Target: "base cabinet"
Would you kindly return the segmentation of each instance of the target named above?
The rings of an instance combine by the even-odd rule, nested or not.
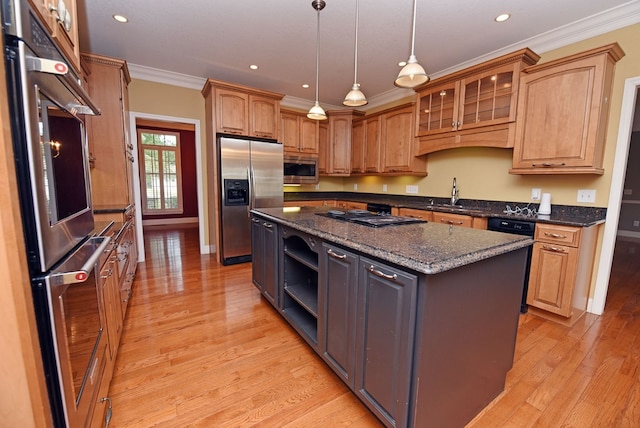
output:
[[[357,325],[356,334],[356,356],[355,393],[387,426],[403,427],[408,425],[413,350],[416,315],[416,298],[418,279],[412,274],[361,256],[359,264]]]
[[[278,301],[277,283],[278,277],[277,261],[278,243],[278,228],[276,224],[263,219],[254,215],[251,222],[252,232],[252,269],[254,285],[260,290],[264,297],[277,307],[279,302]]]

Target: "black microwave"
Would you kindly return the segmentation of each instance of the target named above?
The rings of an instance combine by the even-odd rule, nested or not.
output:
[[[284,158],[284,165],[283,169],[284,175],[284,184],[314,184],[318,183],[318,158],[308,157],[286,156]]]

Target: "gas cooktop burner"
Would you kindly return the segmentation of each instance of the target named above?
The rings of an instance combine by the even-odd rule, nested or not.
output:
[[[379,227],[395,225],[422,223],[426,222],[426,220],[411,217],[393,216],[386,212],[380,212],[376,213],[365,210],[350,210],[346,212],[337,210],[329,210],[328,212],[320,213],[315,213],[318,215],[335,219],[364,225],[372,227]]]

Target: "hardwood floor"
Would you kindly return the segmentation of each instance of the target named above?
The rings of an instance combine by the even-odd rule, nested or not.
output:
[[[110,391],[114,411],[111,427],[239,427],[252,426],[275,427],[381,427],[377,420],[259,294],[251,282],[250,263],[227,267],[216,264],[214,255],[199,255],[197,230],[194,226],[175,229],[144,229],[147,261],[139,266]],[[587,314],[570,329],[528,314],[521,316],[514,365],[507,377],[505,390],[470,423],[468,427],[640,427],[640,244],[621,240],[617,246],[605,313],[601,316]]]

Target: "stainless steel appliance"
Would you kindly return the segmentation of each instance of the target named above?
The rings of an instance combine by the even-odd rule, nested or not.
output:
[[[289,184],[317,184],[319,179],[318,174],[318,159],[314,157],[284,156],[284,183]]]
[[[217,140],[218,157],[219,163],[221,244],[221,262],[226,265],[251,261],[251,231],[250,210],[254,208],[279,207],[283,206],[283,152],[282,145],[272,140],[263,140],[233,137],[219,134]]]
[[[92,236],[94,227],[84,114],[100,114],[80,85],[80,79],[39,21],[27,0],[0,0],[2,17],[7,90],[11,121],[10,125],[14,151],[20,203],[35,312],[52,415],[55,426],[83,426],[96,397],[106,340],[103,334],[103,306],[94,267],[111,240]]]
[[[413,217],[397,216],[390,215],[391,207],[384,204],[368,203],[365,210],[355,209],[346,211],[336,210],[331,210],[321,213],[315,213],[318,215],[372,227],[379,227],[395,225],[403,225],[428,222],[425,220]]]
[[[515,219],[503,218],[489,218],[488,223],[487,230],[497,231],[501,232],[533,237],[535,234],[535,222]],[[530,270],[530,265],[532,253],[532,246],[530,246],[527,251],[526,264],[523,293],[521,301],[520,313],[526,313],[528,308],[526,301],[528,289],[528,285]]]

